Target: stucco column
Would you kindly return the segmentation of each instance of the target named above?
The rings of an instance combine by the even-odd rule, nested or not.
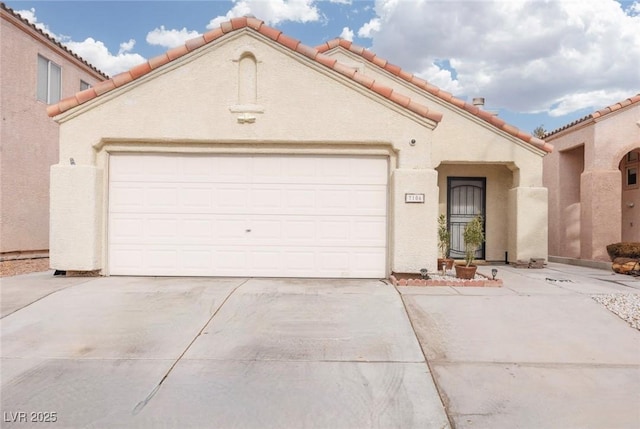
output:
[[[50,214],[50,264],[52,268],[70,271],[89,271],[102,269],[101,257],[102,193],[102,170],[92,166],[82,165],[53,165],[51,169]]]
[[[619,170],[597,170],[593,171],[586,171],[581,174],[580,187],[581,209],[581,258],[584,259],[610,261],[606,249],[606,245],[621,241],[621,174]]]
[[[517,187],[509,190],[508,211],[508,254],[509,262],[514,262],[518,260],[528,260],[532,258],[541,258],[548,259],[548,190],[543,187]]]
[[[390,223],[391,227],[390,244],[391,271],[417,273],[421,268],[426,268],[431,272],[437,270],[437,219],[439,190],[437,184],[437,172],[432,169],[398,169],[393,171],[390,184],[391,190],[391,214]],[[425,194],[425,203],[405,203],[405,194]]]

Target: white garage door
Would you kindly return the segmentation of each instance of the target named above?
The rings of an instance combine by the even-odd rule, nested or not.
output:
[[[236,276],[381,278],[386,275],[386,230],[388,161],[385,157],[299,156],[127,155],[110,156],[109,181],[109,272],[113,275]]]

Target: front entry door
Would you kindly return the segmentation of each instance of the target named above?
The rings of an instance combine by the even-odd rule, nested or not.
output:
[[[448,219],[451,236],[450,251],[450,257],[456,259],[463,259],[465,255],[465,249],[463,235],[466,224],[478,214],[485,214],[486,178],[479,178],[448,177]],[[485,259],[485,247],[484,243],[476,253],[476,259]],[[486,223],[486,216],[484,220]]]

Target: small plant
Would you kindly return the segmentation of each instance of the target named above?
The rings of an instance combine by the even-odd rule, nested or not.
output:
[[[474,261],[476,252],[482,245],[485,239],[483,225],[483,218],[481,214],[477,214],[466,226],[463,235],[465,246],[465,257],[466,267],[469,267]]]
[[[446,259],[449,257],[450,247],[450,232],[447,226],[447,222],[446,218],[444,214],[440,214],[438,220],[438,245],[442,259]]]

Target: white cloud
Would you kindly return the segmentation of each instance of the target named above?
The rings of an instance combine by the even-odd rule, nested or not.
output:
[[[380,31],[381,23],[380,19],[374,18],[368,22],[363,25],[358,31],[358,36],[362,38],[372,38],[376,32]]]
[[[19,15],[40,30],[52,37],[57,38],[57,37],[54,33],[50,31],[49,27],[43,23],[38,22],[38,20],[35,14],[36,12],[35,8],[30,8],[32,9],[15,11]]]
[[[115,55],[111,53],[102,41],[98,41],[92,38],[88,38],[81,42],[69,41],[65,43],[67,47],[93,65],[98,69],[109,75],[113,75],[129,69],[145,61],[145,58],[138,54],[128,52],[136,42],[132,40],[120,45],[120,51]]]
[[[120,48],[118,54],[119,55],[124,53],[129,52],[134,48],[136,42],[134,39],[130,39],[128,42],[124,42],[120,44]]]
[[[341,38],[349,41],[353,41],[354,36],[354,32],[348,27],[344,27],[339,37]]]
[[[117,54],[111,54],[105,44],[101,41],[96,40],[90,37],[80,42],[73,41],[69,37],[62,35],[57,35],[50,30],[46,25],[38,21],[35,7],[28,10],[15,11],[22,16],[22,17],[53,38],[57,40],[76,54],[101,71],[112,76],[116,74],[127,70],[147,60],[141,55],[131,52],[135,45],[136,41],[132,39],[119,45],[119,50]]]
[[[358,31],[358,35],[372,38],[372,50],[382,57],[460,96],[484,96],[492,106],[523,112],[546,112],[553,115],[561,115],[585,108],[598,108],[637,93],[640,80],[640,2],[635,2],[624,10],[616,0],[554,1],[457,1],[425,0],[417,1],[377,0],[375,8],[377,16]],[[379,28],[373,28],[372,23],[379,23]],[[441,59],[449,59],[446,67]]]
[[[548,112],[550,116],[555,117],[562,116],[575,111],[582,109],[586,106],[599,109],[611,105],[634,95],[624,91],[612,91],[598,90],[594,91],[564,95],[557,100]]]
[[[188,40],[200,36],[200,34],[196,31],[190,31],[185,28],[180,30],[172,29],[169,30],[165,29],[164,25],[161,25],[160,28],[156,28],[148,33],[146,37],[147,43],[164,47],[170,49],[182,45]]]
[[[319,21],[321,17],[314,0],[271,0],[267,1],[261,0],[234,0],[234,7],[225,16],[219,16],[211,20],[207,27],[209,29],[217,28],[221,23],[237,17],[241,17],[246,15],[251,14],[263,20],[269,25],[276,25],[281,22],[285,21],[302,22],[302,23]]]

